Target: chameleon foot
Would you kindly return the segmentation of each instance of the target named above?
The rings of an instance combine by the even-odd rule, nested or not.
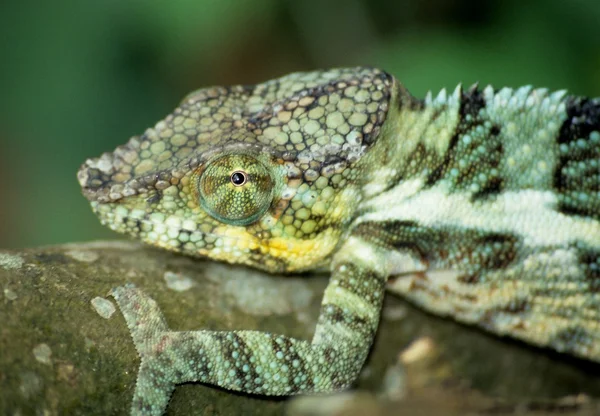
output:
[[[125,319],[141,361],[136,384],[135,393],[131,408],[131,415],[161,415],[166,408],[176,383],[175,374],[169,369],[167,360],[160,360],[159,353],[167,344],[161,344],[161,340],[167,341],[169,337],[168,328],[163,315],[155,301],[133,285],[125,285],[111,290],[111,294],[115,299]]]

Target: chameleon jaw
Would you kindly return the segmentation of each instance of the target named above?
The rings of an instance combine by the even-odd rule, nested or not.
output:
[[[338,241],[338,237],[333,229],[326,230],[316,238],[304,240],[287,237],[273,237],[266,239],[260,239],[245,227],[235,227],[219,224],[215,226],[211,225],[210,217],[205,216],[205,224],[189,218],[185,219],[174,215],[167,216],[160,213],[150,213],[141,209],[129,209],[121,204],[91,202],[92,209],[100,219],[102,224],[119,233],[128,235],[150,245],[196,257],[200,257],[237,264],[244,264],[271,272],[297,272],[324,265]]]

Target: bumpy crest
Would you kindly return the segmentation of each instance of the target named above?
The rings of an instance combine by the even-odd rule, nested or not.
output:
[[[378,69],[352,68],[293,74],[253,86],[214,87],[199,90],[188,95],[172,113],[140,136],[133,137],[128,143],[98,158],[87,160],[80,169],[78,178],[87,199],[103,202],[116,201],[123,197],[167,188],[214,155],[221,153],[226,148],[250,149],[256,152],[268,152],[281,159],[294,162],[296,173],[302,172],[310,178],[317,175],[320,170],[337,163],[345,164],[359,158],[377,135],[386,116],[393,78]]]

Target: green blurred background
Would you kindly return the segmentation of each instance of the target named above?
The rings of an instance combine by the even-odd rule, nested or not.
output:
[[[188,91],[213,84],[255,83],[293,71],[361,64],[379,66],[396,75],[417,96],[445,87],[452,88],[459,82],[515,86],[533,84],[585,95],[600,95],[600,0],[498,0],[477,2],[464,0],[289,0],[146,0],[142,1],[4,0],[0,8],[0,247],[18,247],[115,237],[98,223],[81,194],[74,174],[84,159],[111,150],[166,115]]]

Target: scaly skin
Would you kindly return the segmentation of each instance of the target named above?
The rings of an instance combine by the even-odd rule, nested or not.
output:
[[[353,68],[293,74],[255,86],[216,87],[192,92],[171,115],[115,151],[85,162],[77,174],[84,193],[102,222],[114,230],[173,251],[257,267],[272,272],[293,272],[328,266],[332,272],[312,342],[253,331],[217,332],[176,332],[169,330],[155,301],[133,286],[118,287],[112,291],[126,320],[142,360],[132,407],[133,414],[162,414],[176,383],[200,381],[243,392],[274,395],[336,391],[350,386],[361,369],[377,329],[386,281],[394,276],[387,286],[427,309],[507,335],[600,362],[600,101],[531,89],[457,89],[450,96],[443,90],[436,98],[414,99],[394,77],[377,69]]]

